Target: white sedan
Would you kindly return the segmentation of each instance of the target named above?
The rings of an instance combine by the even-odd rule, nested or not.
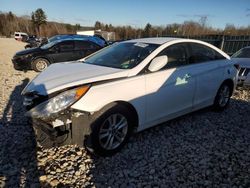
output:
[[[67,144],[73,144],[86,145],[88,149],[100,155],[112,155],[123,147],[132,132],[137,132],[174,118],[208,106],[213,106],[218,110],[223,110],[228,104],[235,87],[237,71],[227,54],[207,43],[195,40],[171,38],[145,38],[121,42],[101,50],[80,61],[55,64],[49,67],[28,84],[22,93],[24,97],[24,104],[28,110],[27,115],[31,117],[37,132],[38,141],[46,147]]]

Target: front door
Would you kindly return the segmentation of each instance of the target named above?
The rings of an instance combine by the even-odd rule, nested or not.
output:
[[[63,62],[75,60],[73,55],[74,53],[74,42],[72,41],[65,41],[61,42],[57,44],[53,48],[53,53],[51,53],[49,58],[54,60],[52,61],[54,62]]]
[[[149,127],[155,124],[178,116],[188,112],[192,110],[192,106],[196,83],[196,79],[192,72],[192,65],[188,65],[188,58],[187,45],[183,43],[180,43],[169,46],[157,55],[168,55],[168,63],[162,70],[153,73],[149,73],[145,75],[146,88],[146,126],[145,128]]]

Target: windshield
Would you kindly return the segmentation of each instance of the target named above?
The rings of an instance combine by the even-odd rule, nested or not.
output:
[[[94,55],[89,57],[90,58],[85,59],[85,63],[115,68],[124,69],[130,69],[136,66],[158,47],[159,45],[155,44],[139,43],[132,43],[125,42],[127,43],[121,43],[115,44],[105,49],[100,51]]]
[[[250,58],[250,48],[244,48],[240,50],[231,56],[233,57],[231,58]]]
[[[54,42],[50,42],[41,46],[40,48],[43,49],[47,49],[53,46],[57,43],[61,41],[52,41]]]
[[[63,35],[56,35],[48,39],[48,42],[54,42],[55,41],[63,38]]]

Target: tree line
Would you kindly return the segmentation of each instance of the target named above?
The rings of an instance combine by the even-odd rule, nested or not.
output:
[[[45,13],[42,9],[37,9],[36,11],[31,13],[31,16],[17,16],[11,12],[6,13],[0,12],[0,36],[2,36],[11,37],[14,33],[14,32],[18,31],[27,33],[31,35],[35,35],[43,37],[49,37],[58,34],[63,34],[76,33],[76,31],[80,29],[81,26],[78,24],[74,25],[55,22],[47,21],[47,17]]]
[[[167,26],[154,26],[149,23],[147,23],[145,27],[143,29],[139,28],[134,28],[130,26],[116,26],[116,27],[110,24],[105,24],[98,21],[96,22],[94,27],[95,29],[99,29],[107,31],[111,31],[115,32],[117,41],[118,40],[123,39],[129,39],[147,37],[151,37],[174,36],[188,36],[211,35],[250,35],[250,25],[246,27],[236,27],[232,24],[227,24],[224,29],[219,29],[208,26],[207,22],[207,18],[201,18],[201,20],[197,22],[195,21],[186,21],[181,24],[176,23],[170,24],[165,25]]]
[[[176,23],[168,24],[164,26],[155,26],[149,23],[148,22],[144,28],[138,28],[127,25],[128,26],[114,26],[110,24],[101,23],[100,21],[96,21],[94,27],[83,27],[79,24],[75,25],[55,22],[51,22],[47,21],[47,17],[45,13],[42,9],[38,9],[29,16],[17,16],[11,12],[6,13],[0,12],[0,35],[4,36],[9,37],[14,34],[15,31],[20,31],[25,32],[29,34],[33,34],[44,37],[49,37],[58,34],[74,34],[78,30],[86,30],[93,29],[114,32],[116,40],[133,39],[133,38],[150,37],[173,36],[184,36],[207,35],[250,35],[250,26],[242,27],[236,27],[232,24],[227,24],[224,29],[219,29],[212,27],[208,25],[208,18],[205,16],[201,17],[199,21],[185,21],[181,24]]]

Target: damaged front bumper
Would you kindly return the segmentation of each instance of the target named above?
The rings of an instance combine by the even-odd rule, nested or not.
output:
[[[57,146],[76,144],[80,146],[86,145],[89,136],[91,131],[90,126],[90,115],[86,113],[70,111],[66,112],[68,113],[57,117],[56,119],[45,120],[37,119],[31,119],[32,124],[36,135],[37,142],[44,148],[49,148]]]

